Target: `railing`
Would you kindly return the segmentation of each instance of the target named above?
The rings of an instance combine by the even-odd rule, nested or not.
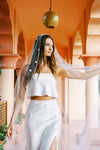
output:
[[[3,123],[6,124],[7,124],[7,101],[0,101],[0,128]]]

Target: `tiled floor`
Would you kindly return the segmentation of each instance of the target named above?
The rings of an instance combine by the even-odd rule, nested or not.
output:
[[[65,148],[63,147],[61,143],[60,144],[60,149],[58,150],[100,150],[100,128],[98,129],[91,129],[87,130],[87,128],[84,133],[85,136],[84,137],[82,133],[82,137],[81,134],[83,130],[83,122],[77,121],[70,121],[69,124],[63,124],[63,128],[62,133],[63,131],[63,138],[64,136],[63,140],[65,147]],[[25,141],[24,134],[21,135],[23,136],[20,136],[20,134],[17,136],[17,139],[15,143],[15,146],[14,147],[9,149],[9,148],[6,150],[25,150]],[[17,127],[17,130],[20,130],[20,133],[24,133],[22,132],[25,130],[22,130],[22,128]],[[80,139],[82,139],[81,141],[80,143]]]
[[[89,129],[86,128],[84,131],[84,132],[83,131],[83,123],[78,121],[70,121],[69,124],[65,124],[64,128],[64,132],[62,133],[64,133],[65,141],[66,141],[65,143],[66,147],[65,150],[100,150],[100,128],[96,129],[95,127],[95,129],[91,128],[92,129],[87,128]],[[84,133],[85,134],[82,134],[82,132]]]

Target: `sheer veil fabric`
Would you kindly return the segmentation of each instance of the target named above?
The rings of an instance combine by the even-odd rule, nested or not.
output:
[[[41,53],[40,51],[41,41],[42,37],[46,35],[45,34],[41,34],[36,38],[33,49],[32,49],[27,58],[21,69],[18,77],[16,82],[14,94],[14,106],[13,111],[16,117],[24,102],[25,103],[27,103],[27,101],[31,102],[29,101],[31,100],[27,99],[28,89],[28,81],[29,81],[28,77],[30,77],[36,73],[37,65],[38,65],[39,57]],[[64,110],[63,105],[61,100],[59,100],[60,105],[63,112],[61,127],[61,131],[59,143],[58,150],[89,150],[90,145],[94,135],[92,132],[90,138],[88,138],[90,133],[90,129],[88,123],[88,116],[86,116],[86,118],[84,122],[79,128],[77,131],[77,134],[71,133],[67,130],[65,129],[68,128],[67,125],[63,120],[67,119],[66,118]],[[67,63],[59,54],[56,48],[55,46],[55,49],[54,54],[56,61],[57,65],[61,66],[66,72],[67,73],[67,77],[71,79],[77,79],[86,80],[96,75],[100,74],[100,66],[99,64],[94,66],[88,67],[87,66],[81,67],[74,66],[70,64]],[[25,150],[26,140],[24,126],[24,120],[22,124],[23,125],[20,125],[18,133],[16,133],[16,125],[14,125],[14,129],[12,139],[7,138],[7,144],[6,149],[9,150]],[[68,139],[66,135],[68,135],[69,133],[70,139]],[[90,118],[92,119],[96,120],[94,118]],[[74,140],[75,142],[72,141]],[[45,140],[44,143],[45,145]],[[73,142],[73,147],[72,145]]]

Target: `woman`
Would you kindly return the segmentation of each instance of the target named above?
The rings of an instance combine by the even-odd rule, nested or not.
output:
[[[58,150],[58,145],[60,136],[61,122],[61,117],[59,108],[57,103],[56,98],[58,98],[58,94],[56,88],[56,80],[58,76],[64,76],[62,77],[81,79],[86,79],[100,73],[100,68],[98,71],[98,67],[96,67],[87,71],[80,68],[76,69],[71,66],[67,64],[67,67],[65,62],[60,62],[56,65],[56,61],[62,61],[57,56],[56,60],[54,54],[56,49],[55,48],[53,39],[48,35],[41,35],[36,38],[33,50],[33,53],[31,59],[28,58],[28,65],[24,65],[20,73],[19,78],[20,76],[20,81],[16,83],[18,83],[17,90],[15,98],[15,102],[13,114],[7,132],[9,137],[13,136],[12,135],[13,129],[13,125],[15,121],[15,119],[23,103],[26,89],[27,88],[29,89],[28,96],[31,100],[26,113],[25,124],[25,130],[27,143],[26,146],[26,150]],[[56,52],[56,57],[58,54],[56,50]]]

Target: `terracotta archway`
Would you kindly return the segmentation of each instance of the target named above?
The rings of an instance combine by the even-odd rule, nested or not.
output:
[[[0,54],[5,54],[3,53],[8,54],[14,53],[13,52],[13,43],[12,28],[11,21],[10,17],[9,8],[8,4],[6,0],[1,0],[0,3]]]
[[[98,55],[100,55],[100,2],[98,0],[94,0],[93,4],[92,5],[90,16],[88,27],[87,31],[87,35],[86,48],[86,54],[93,55],[91,54],[95,55],[93,54]]]

